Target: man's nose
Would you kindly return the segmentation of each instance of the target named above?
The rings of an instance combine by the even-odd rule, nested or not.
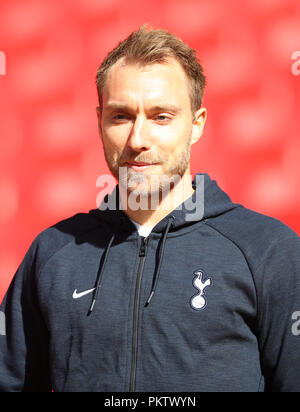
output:
[[[147,130],[147,122],[145,118],[141,116],[137,116],[133,123],[128,139],[127,144],[133,151],[141,151],[139,152],[145,151],[150,149],[149,132],[149,130]]]

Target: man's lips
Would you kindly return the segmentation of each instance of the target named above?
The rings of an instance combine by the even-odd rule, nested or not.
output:
[[[139,162],[126,162],[124,165],[136,171],[140,171],[145,170],[153,166],[159,165],[157,164],[159,163],[155,163]]]

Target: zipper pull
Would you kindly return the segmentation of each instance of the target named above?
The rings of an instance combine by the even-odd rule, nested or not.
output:
[[[146,253],[146,249],[148,241],[148,238],[146,237],[142,237],[142,242],[139,254],[139,257],[145,257]]]

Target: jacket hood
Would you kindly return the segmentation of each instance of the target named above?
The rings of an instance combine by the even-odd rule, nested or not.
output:
[[[152,232],[160,233],[164,231],[171,217],[173,221],[169,231],[171,232],[196,223],[205,219],[217,216],[241,205],[232,202],[229,196],[220,188],[215,180],[211,180],[210,176],[206,173],[197,173],[194,178],[192,184],[195,191],[192,196],[162,219],[152,230]],[[116,229],[121,227],[125,229],[133,228],[133,224],[124,211],[119,206],[119,186],[117,185],[111,194],[106,195],[98,209],[93,209],[88,212],[95,217],[105,221]]]

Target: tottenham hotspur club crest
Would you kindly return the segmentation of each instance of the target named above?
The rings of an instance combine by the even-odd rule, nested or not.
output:
[[[204,289],[207,287],[212,285],[212,281],[211,278],[203,279],[203,272],[200,270],[198,270],[194,272],[195,277],[193,280],[193,286],[197,289],[198,289],[199,293],[193,296],[190,301],[191,307],[195,310],[201,310],[205,308],[206,306],[206,298],[204,294]]]

